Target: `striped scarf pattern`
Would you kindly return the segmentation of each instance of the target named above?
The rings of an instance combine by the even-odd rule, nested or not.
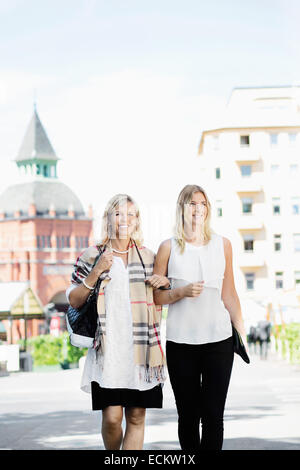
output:
[[[154,252],[143,246],[138,249],[134,241],[130,241],[129,247],[128,258],[129,286],[132,317],[134,352],[134,358],[135,364],[139,366],[140,376],[144,376],[145,381],[150,382],[155,378],[161,382],[166,381],[165,370],[166,362],[161,343],[160,329],[162,310],[161,306],[154,304],[153,297],[153,289],[151,285],[145,282],[152,276],[155,257]],[[110,278],[108,273],[104,273],[100,276],[102,280],[99,292],[97,307],[99,320],[94,342],[94,348],[98,354],[105,355],[106,333],[105,288],[109,282]],[[98,248],[94,247],[87,257],[87,251],[92,249],[92,246],[82,254],[77,260],[72,277],[72,282],[80,283],[88,274],[92,268],[95,257],[99,254]]]

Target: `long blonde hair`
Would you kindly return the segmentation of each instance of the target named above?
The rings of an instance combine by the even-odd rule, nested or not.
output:
[[[131,237],[136,243],[138,247],[142,246],[143,240],[143,236],[141,228],[140,212],[138,207],[136,203],[133,198],[126,194],[117,194],[110,199],[105,209],[102,219],[102,229],[101,240],[97,245],[106,245],[111,238],[112,234],[111,228],[110,219],[115,208],[125,203],[132,203],[134,206],[136,211],[137,223],[135,231],[132,233]]]
[[[201,192],[205,198],[207,207],[207,215],[204,222],[203,232],[204,242],[207,243],[211,239],[212,231],[210,226],[211,212],[211,205],[204,189],[197,185],[186,185],[181,191],[179,195],[177,200],[176,211],[176,219],[174,231],[175,239],[177,243],[180,248],[181,253],[183,253],[185,248],[184,221],[184,213],[185,205],[190,203],[195,192]]]

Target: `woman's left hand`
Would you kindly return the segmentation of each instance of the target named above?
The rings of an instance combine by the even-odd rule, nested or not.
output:
[[[147,281],[153,288],[157,289],[161,287],[166,287],[166,288],[170,286],[170,282],[168,278],[166,276],[162,276],[155,274],[151,276]]]

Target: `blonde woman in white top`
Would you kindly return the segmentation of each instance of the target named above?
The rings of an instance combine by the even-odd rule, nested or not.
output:
[[[97,304],[98,318],[98,326],[93,347],[88,350],[82,377],[81,389],[92,394],[92,410],[102,410],[102,434],[106,450],[141,450],[143,445],[146,408],[162,408],[162,388],[164,380],[164,364],[165,360],[160,339],[161,306],[156,307],[153,302],[153,288],[170,285],[168,279],[162,276],[153,275],[154,253],[142,244],[142,234],[140,226],[140,213],[134,200],[126,194],[118,194],[109,201],[103,216],[102,239],[100,245],[92,246],[83,251],[76,261],[72,275],[72,283],[67,292],[70,304],[75,308],[79,308],[86,301],[98,278],[102,278]],[[123,436],[122,422],[125,410],[126,428]],[[101,250],[101,256],[93,268],[93,263]]]
[[[178,414],[178,434],[181,447],[183,451],[210,450],[221,450],[223,442],[223,415],[233,362],[232,323],[238,331],[246,344],[246,338],[239,299],[235,288],[232,265],[232,247],[228,239],[212,232],[210,228],[210,204],[204,189],[196,185],[187,185],[180,192],[177,203],[175,236],[161,243],[157,255],[153,272],[158,275],[167,276],[171,282],[171,290],[155,290],[154,297],[156,304],[168,304],[166,355],[169,375],[175,398]],[[202,426],[202,434],[200,438],[200,419]]]

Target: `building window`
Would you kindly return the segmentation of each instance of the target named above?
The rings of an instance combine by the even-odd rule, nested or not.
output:
[[[247,234],[243,236],[244,244],[244,251],[247,252],[253,252],[254,248],[254,236],[251,234]]]
[[[246,287],[247,290],[254,290],[254,280],[255,274],[252,272],[248,273],[245,273]]]
[[[220,168],[216,168],[215,171],[215,173],[216,179],[220,179],[221,177],[221,173]]]
[[[250,165],[241,165],[240,167],[241,175],[242,177],[246,177],[251,176],[252,172],[252,166]]]
[[[51,236],[37,235],[37,248],[42,249],[47,248],[51,248]]]
[[[71,248],[70,247],[70,236],[58,236],[56,237],[57,241],[57,249]]]
[[[272,198],[273,214],[274,215],[280,215],[280,198],[275,197],[277,198]]]
[[[216,203],[216,211],[217,217],[222,217],[223,215],[223,205],[221,200],[217,200]]]
[[[219,135],[214,135],[212,136],[213,142],[213,148],[214,150],[218,150],[219,148]]]
[[[299,215],[300,213],[300,197],[293,197],[292,199],[291,197],[292,207],[292,214],[295,215]]]
[[[294,177],[298,176],[298,171],[299,169],[298,164],[292,164],[289,166],[289,170],[290,176]]]
[[[281,251],[281,234],[274,234],[274,250],[277,251]]]
[[[252,212],[252,208],[253,202],[252,198],[242,198],[242,208],[243,214],[251,214]]]
[[[278,289],[282,289],[283,287],[283,272],[276,272],[275,275],[275,288]]]
[[[271,175],[274,176],[278,175],[279,173],[279,165],[275,164],[271,165]]]
[[[87,248],[89,245],[89,238],[87,237],[79,236],[81,237],[77,236],[75,238],[75,245],[77,250],[84,248]]]
[[[272,146],[276,146],[278,143],[278,134],[274,133],[270,134],[270,145]]]
[[[300,271],[295,271],[294,275],[295,277],[295,288],[299,293],[300,291]]]
[[[296,143],[297,134],[295,133],[290,133],[288,134],[289,144],[290,146],[294,147]]]
[[[249,147],[250,143],[250,136],[248,135],[241,135],[240,138],[240,146],[243,147]]]
[[[296,234],[293,234],[294,246],[294,251],[299,252],[300,252],[300,233]]]

